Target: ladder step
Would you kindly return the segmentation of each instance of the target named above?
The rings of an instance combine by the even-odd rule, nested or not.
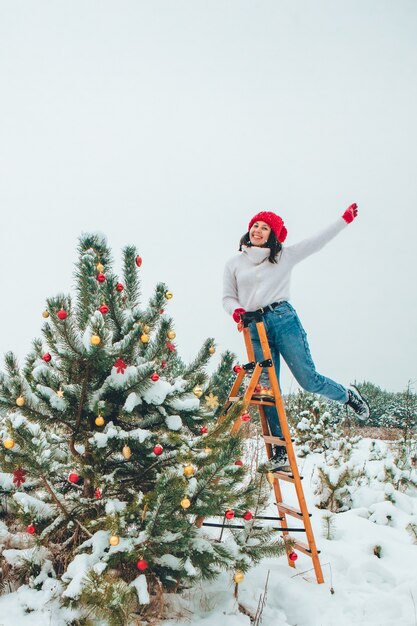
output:
[[[257,405],[270,406],[275,406],[275,402],[272,402],[268,400],[255,400],[251,399],[249,402],[249,404]]]
[[[267,443],[276,445],[281,446],[286,446],[286,441],[278,437],[269,435],[263,435],[264,442]]]
[[[298,540],[295,540],[293,548],[307,555],[308,556],[312,556],[312,551],[309,547],[309,545],[305,543]],[[317,550],[317,553],[320,553],[320,550]]]
[[[276,477],[280,480],[287,481],[285,482],[293,483],[295,482],[294,477],[293,475],[288,473],[278,471],[274,471],[270,473],[273,473],[274,477]]]
[[[276,504],[278,508],[280,513],[283,512],[288,515],[290,515],[297,518],[303,517],[303,513],[297,509],[289,505],[282,503],[277,502]],[[311,513],[308,513],[308,516],[311,517]]]
[[[242,399],[238,396],[235,397],[231,396],[228,399],[229,402],[237,402],[241,400]]]

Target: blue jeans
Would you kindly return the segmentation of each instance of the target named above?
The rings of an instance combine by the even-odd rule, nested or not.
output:
[[[263,320],[272,355],[272,359],[279,383],[280,365],[280,356],[281,354],[298,383],[304,390],[318,394],[341,403],[346,403],[348,399],[348,393],[345,387],[322,375],[317,372],[311,356],[306,334],[295,310],[289,302],[284,302],[271,311],[266,312],[263,316]],[[265,406],[264,408],[271,434],[275,436],[282,437],[281,429],[277,412],[275,407]],[[251,338],[254,349],[256,362],[264,360],[255,321],[251,322],[249,326]],[[269,386],[268,368],[264,368],[260,378],[260,383]]]

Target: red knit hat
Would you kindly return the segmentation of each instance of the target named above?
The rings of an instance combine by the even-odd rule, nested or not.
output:
[[[287,234],[287,230],[281,217],[276,214],[272,212],[266,211],[261,211],[254,216],[249,223],[248,231],[256,221],[262,221],[269,225],[276,236],[277,240],[281,243],[285,241]]]

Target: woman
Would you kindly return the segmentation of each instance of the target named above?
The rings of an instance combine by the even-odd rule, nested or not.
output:
[[[294,309],[289,302],[291,271],[296,264],[319,250],[356,218],[358,212],[356,204],[351,204],[338,220],[314,236],[288,247],[283,246],[287,232],[282,218],[274,213],[262,211],[254,216],[249,223],[248,231],[241,239],[239,253],[227,262],[224,274],[223,306],[238,324],[244,314],[249,322],[252,313],[262,309],[262,316],[271,350],[275,370],[279,378],[279,363],[281,354],[301,388],[350,406],[362,421],[369,417],[369,406],[356,388],[350,389],[318,373],[311,356],[306,334]],[[278,416],[275,407],[265,406],[265,410],[272,436],[282,437]],[[256,360],[262,361],[263,356],[254,319],[249,325]],[[273,458],[276,468],[287,469],[286,448],[276,447]],[[259,382],[269,384],[268,372],[264,369]]]

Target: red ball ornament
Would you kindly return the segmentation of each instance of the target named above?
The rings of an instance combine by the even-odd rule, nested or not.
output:
[[[208,432],[208,427],[206,426],[202,426],[200,429],[200,434],[207,434]]]
[[[97,274],[96,278],[98,282],[103,283],[106,279],[106,277],[104,273],[101,272]]]
[[[101,490],[98,488],[96,488],[95,491],[95,498],[97,499],[101,499]]]
[[[30,535],[34,535],[36,532],[36,528],[34,524],[29,524],[26,529],[26,530]]]
[[[45,353],[42,357],[42,359],[46,362],[50,362],[52,358],[50,353],[46,352],[48,353]]]
[[[233,367],[233,371],[236,373],[239,373],[242,369],[241,365],[238,364]]]
[[[236,460],[234,464],[237,466],[243,466],[243,461],[239,459],[237,460]]]
[[[157,444],[153,449],[153,453],[157,456],[161,455],[163,452],[163,447],[159,444]]]
[[[135,262],[137,266],[137,267],[141,267],[142,263],[142,258],[138,255],[137,254],[135,261]]]
[[[242,516],[245,521],[249,521],[249,520],[253,519],[253,515],[250,511],[246,511]]]
[[[262,386],[261,384],[257,384],[255,387],[255,391],[259,392],[260,390],[261,392]]]
[[[68,477],[68,481],[74,484],[77,484],[80,478],[78,474],[74,472],[75,473],[70,473]]]
[[[225,518],[229,520],[233,519],[234,517],[234,511],[230,509],[227,509],[225,513]]]
[[[241,416],[241,420],[244,422],[249,422],[251,418],[249,413],[243,413]]]
[[[167,365],[167,361],[165,360],[164,359],[161,363],[161,368],[164,369],[165,369]]]
[[[122,283],[117,283],[116,286],[116,291],[121,292],[124,290],[124,287]]]
[[[57,316],[60,320],[64,320],[66,319],[68,315],[67,311],[66,311],[62,308],[58,311]]]
[[[147,568],[148,570],[148,562],[144,559],[140,559],[137,563],[137,568],[141,571],[145,571]]]
[[[99,310],[103,315],[108,313],[109,309],[109,308],[106,304],[102,304],[99,308]]]
[[[298,556],[296,552],[291,552],[288,556],[289,559],[294,562],[298,559]]]
[[[152,381],[156,382],[157,381],[159,380],[159,376],[155,371],[151,376]]]

